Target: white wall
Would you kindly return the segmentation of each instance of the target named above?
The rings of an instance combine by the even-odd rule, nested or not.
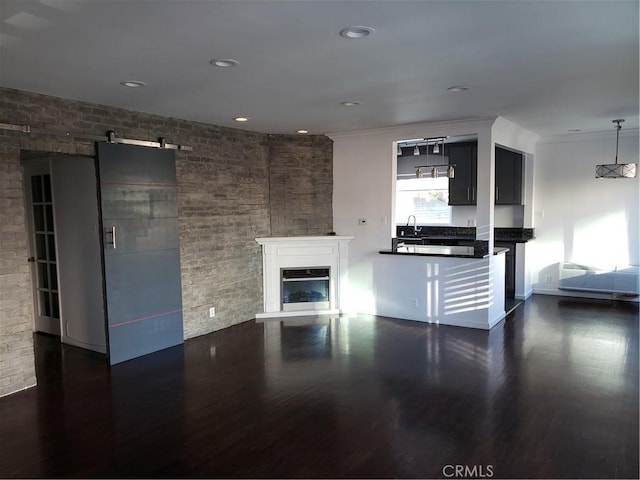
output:
[[[557,290],[559,264],[565,261],[605,268],[639,263],[640,240],[638,231],[639,223],[639,189],[640,179],[595,179],[595,165],[603,163],[614,163],[615,153],[615,131],[612,127],[611,131],[588,135],[574,135],[544,139],[538,143],[534,177],[535,209],[534,213],[536,238],[531,253],[534,292],[586,296]],[[638,163],[638,131],[622,129],[620,137],[619,163]],[[610,298],[610,295],[587,294],[592,297]]]
[[[524,223],[524,210],[523,206],[517,205],[497,205],[494,209],[494,227],[523,227]],[[463,227],[474,226],[476,221],[476,206],[452,206],[452,226]],[[474,222],[471,225],[470,221]]]

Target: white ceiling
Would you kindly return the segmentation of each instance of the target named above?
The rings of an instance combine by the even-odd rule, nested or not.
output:
[[[638,0],[510,0],[497,1],[361,0],[259,0],[129,0],[125,1],[49,0],[0,0],[0,86],[214,124],[270,133],[292,133],[301,128],[313,133],[341,132],[422,122],[500,115],[540,135],[562,134],[574,128],[587,132],[613,130],[612,118],[626,118],[625,129],[638,127],[639,17]],[[370,37],[353,40],[342,38],[338,32],[350,25],[370,25],[376,32]],[[225,69],[210,66],[212,58],[235,58],[240,65]],[[133,90],[119,85],[123,80],[142,80],[149,86]],[[457,84],[469,87],[467,92],[452,94],[446,89]],[[246,125],[233,121],[236,115],[252,118]],[[358,107],[343,107],[342,101],[359,101]]]

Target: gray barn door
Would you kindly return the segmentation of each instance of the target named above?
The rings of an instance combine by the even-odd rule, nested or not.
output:
[[[111,365],[183,343],[183,336],[175,166],[174,152],[170,150],[98,142],[99,179],[102,214],[108,344],[109,358]]]

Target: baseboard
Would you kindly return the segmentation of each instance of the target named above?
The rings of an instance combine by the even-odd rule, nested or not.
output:
[[[324,310],[315,310],[287,311],[271,312],[257,313],[255,317],[257,319],[284,318],[288,317],[307,316],[332,315],[341,315],[341,309],[326,309]]]
[[[529,289],[524,295],[520,295],[516,294],[514,296],[515,299],[522,300],[526,300],[533,295],[534,292],[533,289]]]
[[[489,329],[493,328],[495,326],[506,318],[507,314],[506,311],[503,311],[489,323]]]
[[[613,294],[590,292],[568,290],[564,290],[553,288],[534,288],[532,293],[537,294],[568,297],[579,298],[587,298],[603,300],[612,300],[639,303],[639,297],[624,297],[619,294]]]
[[[23,391],[34,387],[37,386],[37,383],[33,383],[32,385],[28,385],[23,387],[16,390],[15,390],[1,394],[0,397],[1,398],[18,393]]]
[[[449,320],[442,321],[439,319],[433,319],[417,320],[427,323],[449,326],[476,329],[488,331],[502,321],[506,316],[506,312],[503,312],[489,322],[478,322],[462,320],[454,321],[447,321]]]
[[[107,350],[106,345],[100,345],[92,344],[85,342],[79,341],[69,337],[65,337],[62,339],[62,343],[65,344],[92,351],[101,354],[107,354]]]

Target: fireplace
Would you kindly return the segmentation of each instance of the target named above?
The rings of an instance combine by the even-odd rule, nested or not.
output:
[[[256,313],[256,318],[284,317],[305,315],[338,314],[342,313],[341,298],[346,298],[345,290],[348,286],[348,243],[354,238],[350,236],[318,236],[314,237],[263,237],[255,240],[262,245],[263,257],[263,275],[264,311]]]
[[[317,310],[325,310],[330,308],[330,267],[323,267],[321,268],[281,268],[282,311]]]

